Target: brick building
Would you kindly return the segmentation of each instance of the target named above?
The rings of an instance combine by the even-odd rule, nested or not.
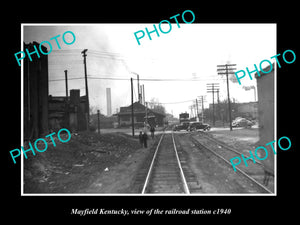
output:
[[[23,68],[23,104],[24,138],[25,140],[37,138],[48,134],[48,56],[41,53],[39,59],[36,54],[31,54],[32,61],[30,61],[28,57],[25,57],[23,63],[24,67]],[[35,52],[34,46],[38,49],[40,43],[34,42],[27,44],[24,43],[24,50],[28,49],[29,52]],[[41,46],[43,52],[47,53],[47,47]]]
[[[77,131],[86,130],[87,126],[86,118],[85,114],[86,100],[86,96],[80,96],[80,90],[74,89],[70,91],[70,96],[68,99],[64,96],[49,96],[49,128],[52,130],[58,130],[61,128],[67,128],[71,131]]]
[[[136,103],[133,103],[134,113],[134,125],[137,127],[142,127],[144,126],[144,122],[147,120],[150,126],[154,126],[158,125],[159,126],[163,126],[164,122],[165,114],[158,112],[157,112],[146,107],[142,104],[138,102],[134,102]],[[118,121],[119,127],[124,127],[133,125],[132,124],[131,110],[131,106],[132,105],[124,107],[120,107],[120,112],[116,114],[118,117]]]

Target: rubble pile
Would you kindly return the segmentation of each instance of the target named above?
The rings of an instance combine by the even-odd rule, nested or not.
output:
[[[98,135],[97,133],[87,132],[83,132],[81,133],[72,133],[72,138],[68,143],[58,144],[55,148],[50,145],[48,149],[42,154],[35,156],[30,156],[24,163],[24,193],[74,193],[88,185],[103,171],[120,162],[126,157],[136,151],[139,147],[138,140],[129,136],[119,133],[104,134]]]

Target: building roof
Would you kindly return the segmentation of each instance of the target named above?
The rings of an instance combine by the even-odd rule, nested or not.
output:
[[[255,73],[255,77],[256,79],[268,74],[269,74],[274,71],[274,67],[275,65],[273,62],[272,66],[272,70],[270,71],[271,72],[265,73],[261,71],[258,72],[260,72],[260,76],[258,76],[258,73]],[[263,71],[269,71],[270,69],[270,65],[264,68],[263,67]]]
[[[38,46],[38,48],[41,48],[44,53],[48,53],[47,47],[43,46],[45,45],[39,45],[41,44],[35,41],[34,40],[31,44],[31,42],[27,44],[25,42],[23,43],[25,48],[28,49],[33,50],[33,46],[36,45],[34,46]],[[46,55],[44,54],[39,54],[42,55]]]
[[[146,108],[144,105],[138,102],[134,102],[133,104],[134,114],[145,114]],[[114,115],[130,115],[131,113],[131,105],[124,107],[120,107],[120,112]],[[149,116],[154,115],[159,115],[165,117],[165,114],[160,112],[158,112],[154,110],[147,108],[147,109]]]
[[[65,96],[55,96],[49,95],[48,98],[49,102],[65,102],[65,101],[67,97]],[[86,100],[86,96],[80,96],[80,102],[85,102]],[[68,100],[70,100],[70,96],[68,96]]]

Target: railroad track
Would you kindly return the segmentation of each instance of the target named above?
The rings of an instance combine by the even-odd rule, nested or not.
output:
[[[228,167],[232,167],[230,162],[228,156],[221,155],[220,151],[216,150],[212,147],[203,145],[202,141],[200,142],[191,135],[186,139],[184,143],[180,143],[183,141],[178,135],[174,140],[174,133],[168,131],[163,133],[157,141],[157,145],[152,150],[152,157],[143,164],[138,175],[137,176],[135,186],[142,194],[196,194],[205,192],[207,186],[194,170],[189,164],[191,160],[188,160],[188,152],[194,151],[194,156],[198,158],[197,150],[201,152],[206,151],[214,154],[198,154],[202,157],[201,159],[208,157],[207,160],[215,164],[217,159],[226,163]],[[243,184],[249,185],[249,193],[274,193],[260,183],[240,168],[237,170],[239,171],[229,176],[239,176],[244,178],[239,178],[237,179],[245,180]],[[228,149],[222,146],[221,152]],[[231,154],[237,154],[236,152],[232,151]],[[191,143],[191,147],[187,146]],[[194,160],[198,161],[195,157]]]
[[[204,137],[212,142],[213,142],[218,145],[222,147],[222,148],[232,152],[239,155],[240,156],[243,154],[236,149],[225,144],[226,143],[221,142],[216,139],[209,136],[208,135],[208,134],[202,131],[198,131],[198,133],[202,135],[202,137]],[[258,161],[256,161],[256,163],[263,167],[263,164]],[[243,153],[245,157],[249,157],[251,155]]]
[[[181,194],[190,194],[189,188],[186,181],[178,155],[176,145],[174,139],[173,132],[168,134],[164,133],[161,136],[157,146],[152,160],[147,175],[144,185],[143,184],[142,194],[149,193],[157,193],[170,194],[174,193]]]
[[[199,150],[204,150],[208,151],[212,153],[217,157],[223,161],[231,167],[232,167],[231,162],[229,161],[231,157],[229,158],[218,151],[218,152],[209,147],[204,145],[199,141],[192,136],[191,135],[190,139],[197,148],[199,148]],[[238,172],[239,173],[261,189],[264,193],[274,193],[266,187],[248,174],[243,170],[239,168],[236,168]],[[213,142],[214,142],[223,147],[223,149],[233,152],[235,155],[238,154],[240,155],[242,153],[240,153],[236,150],[229,147],[224,144],[217,141],[212,138],[208,137],[205,135],[202,136]]]

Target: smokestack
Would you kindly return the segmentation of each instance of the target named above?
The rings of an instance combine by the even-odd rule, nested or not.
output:
[[[110,88],[106,88],[106,93],[107,107],[107,116],[111,116],[112,114],[111,98],[111,90]]]
[[[143,102],[144,106],[146,102],[145,101],[145,92],[144,85],[143,83],[142,88]]]
[[[144,105],[143,96],[143,85],[140,85],[140,103]]]

